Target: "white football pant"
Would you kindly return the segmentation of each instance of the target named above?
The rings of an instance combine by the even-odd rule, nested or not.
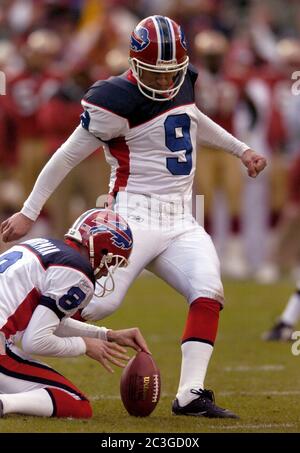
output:
[[[127,268],[119,269],[113,274],[115,285],[114,291],[108,295],[101,298],[94,297],[82,313],[83,318],[87,320],[98,320],[108,316],[118,309],[129,287],[141,272],[145,268],[161,278],[186,298],[189,304],[200,297],[204,297],[214,299],[223,304],[224,300],[222,283],[220,276],[220,263],[211,238],[193,217],[189,208],[183,207],[182,202],[164,202],[151,199],[147,196],[127,194],[128,203],[116,203],[115,208],[128,222],[133,232],[133,248]]]

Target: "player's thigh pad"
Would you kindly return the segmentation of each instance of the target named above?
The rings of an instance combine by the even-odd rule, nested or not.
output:
[[[210,237],[201,226],[197,225],[187,231],[174,237],[167,249],[156,258],[148,268],[168,283],[179,292],[186,297],[189,304],[200,297],[212,298],[223,304],[224,300],[223,286],[221,281],[220,272],[220,263],[213,243]]]

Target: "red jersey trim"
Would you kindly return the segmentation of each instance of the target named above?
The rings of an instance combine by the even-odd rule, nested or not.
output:
[[[118,163],[118,167],[116,171],[116,178],[114,186],[112,193],[113,195],[117,193],[121,189],[125,189],[127,185],[130,172],[130,151],[125,139],[125,137],[119,137],[108,142],[109,150],[112,156],[116,159]]]
[[[7,320],[6,324],[3,325],[1,329],[7,339],[12,335],[14,335],[18,332],[21,332],[25,330],[31,318],[33,313],[39,302],[40,296],[39,291],[34,287],[27,295],[21,303],[16,310]]]

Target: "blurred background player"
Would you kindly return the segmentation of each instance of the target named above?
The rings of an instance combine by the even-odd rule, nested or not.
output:
[[[85,354],[101,363],[106,370],[113,372],[110,363],[123,367],[123,361],[129,359],[122,345],[149,352],[146,344],[138,329],[112,330],[83,323],[70,318],[90,302],[97,281],[104,279],[104,288],[109,289],[105,283],[108,277],[113,285],[113,272],[119,267],[127,266],[132,247],[132,235],[129,226],[122,218],[111,211],[95,209],[82,214],[66,234],[65,241],[38,238],[27,241],[13,247],[0,256],[0,291],[2,295],[0,305],[0,417],[12,413],[45,416],[88,418],[92,416],[92,409],[88,400],[74,384],[45,364],[36,360],[31,354],[43,356],[74,357]],[[16,345],[19,341],[22,345],[22,350]]]
[[[262,338],[267,341],[284,341],[291,340],[292,333],[300,317],[299,278],[300,248],[299,234],[300,228],[300,122],[299,118],[300,108],[300,96],[293,90],[292,83],[295,72],[299,69],[300,61],[300,39],[295,37],[286,37],[277,41],[272,33],[267,30],[266,24],[263,24],[264,30],[267,34],[270,52],[269,57],[273,60],[275,71],[267,77],[272,94],[272,114],[270,134],[270,141],[273,145],[274,153],[272,175],[273,208],[280,213],[273,242],[265,263],[256,275],[258,281],[264,283],[273,283],[283,276],[290,275],[296,282],[296,290],[290,297],[284,310],[270,330],[263,333]]]
[[[5,131],[10,140],[5,142],[2,151],[5,176],[1,183],[0,205],[2,204],[5,211],[14,210],[19,204],[24,195],[29,192],[41,167],[47,161],[45,137],[39,123],[40,108],[47,103],[60,84],[62,75],[59,71],[55,63],[61,51],[62,43],[58,35],[53,31],[45,29],[38,29],[28,35],[25,42],[19,44],[20,59],[17,64],[10,63],[8,74],[7,93],[0,101],[3,103],[6,122],[4,122]],[[35,235],[47,235],[51,232],[42,217],[31,234]],[[13,49],[13,56],[17,50]],[[13,57],[9,56],[8,61]]]
[[[278,268],[281,272],[299,269],[300,257],[300,243],[299,239],[300,223],[300,155],[295,159],[294,157],[290,168],[288,181],[289,193],[288,201],[284,208],[282,217],[279,226],[279,232],[275,258],[273,266],[274,270],[272,274],[268,275],[274,279],[274,272],[278,278]],[[300,318],[300,282],[298,272],[294,272],[294,277],[297,281],[296,290],[289,299],[286,307],[281,315],[271,329],[263,334],[262,339],[269,341],[281,341],[290,340],[293,331]]]
[[[25,195],[29,192],[36,178],[40,168],[46,161],[45,143],[42,132],[39,126],[39,111],[42,106],[45,105],[61,84],[62,76],[57,67],[57,60],[62,48],[62,42],[58,35],[53,31],[45,29],[39,29],[29,34],[24,44],[22,44],[21,51],[24,63],[24,69],[8,82],[8,95],[11,102],[11,107],[16,124],[16,128],[15,132],[18,142],[18,154],[20,169],[20,180],[22,183]]]
[[[205,209],[205,227],[213,235],[217,250],[222,258],[222,272],[228,276],[240,278],[246,276],[246,266],[241,237],[240,219],[241,211],[242,184],[241,169],[238,161],[228,154],[219,149],[212,149],[202,145],[200,150],[196,190],[204,195]],[[234,116],[240,96],[240,89],[237,83],[231,79],[226,66],[226,61],[229,49],[229,41],[223,33],[212,30],[203,30],[195,36],[194,47],[198,64],[199,74],[195,89],[197,106],[202,111],[230,133],[234,133]],[[226,218],[219,219],[223,201],[227,205],[229,225],[226,229]]]
[[[235,42],[232,46],[230,55],[227,62],[229,72],[231,77],[239,87],[239,97],[234,114],[233,124],[235,135],[241,140],[248,141],[251,147],[259,149],[262,155],[269,160],[271,156],[271,149],[269,141],[271,93],[268,84],[264,79],[265,73],[269,71],[269,65],[259,53],[251,35],[252,25],[249,30],[241,28],[237,32]],[[254,277],[258,271],[265,262],[269,247],[268,238],[270,215],[270,172],[268,168],[255,183],[243,174],[242,197],[240,220],[242,235],[243,254],[246,259],[245,277]],[[273,164],[272,158],[270,164],[271,168]]]
[[[276,322],[269,331],[263,332],[262,339],[266,341],[288,341],[292,340],[292,334],[300,318],[300,282],[299,282],[295,291],[290,297],[286,306],[284,310]]]
[[[283,276],[288,275],[297,280],[300,256],[299,234],[300,176],[300,122],[299,118],[300,106],[300,97],[293,92],[291,76],[300,66],[300,40],[293,38],[285,38],[276,43],[275,50],[281,64],[276,78],[272,84],[272,100],[275,120],[272,129],[276,131],[274,147],[280,163],[277,164],[275,173],[277,181],[281,182],[280,187],[274,190],[277,203],[280,207],[280,214],[272,247],[265,263],[257,276],[258,280],[263,283],[271,283]]]
[[[134,233],[136,246],[133,251],[130,270],[119,273],[114,294],[99,303],[95,297],[89,310],[82,310],[83,319],[100,319],[113,313],[120,305],[129,287],[145,267],[168,283],[184,296],[190,306],[182,340],[182,366],[177,394],[172,406],[173,413],[177,415],[190,415],[217,418],[236,418],[235,414],[215,404],[213,393],[204,388],[204,380],[216,337],[220,310],[224,302],[223,288],[220,276],[219,261],[213,244],[209,236],[191,215],[192,188],[195,170],[197,144],[206,144],[213,149],[221,149],[240,158],[250,177],[255,177],[266,167],[266,160],[214,122],[197,108],[194,101],[194,85],[198,74],[190,65],[184,33],[178,24],[167,17],[155,15],[144,19],[133,30],[130,37],[130,48],[129,69],[122,75],[97,82],[87,91],[82,102],[84,110],[81,116],[81,123],[45,166],[22,210],[1,224],[1,231],[5,241],[16,239],[28,231],[38,216],[44,203],[70,170],[91,154],[101,143],[105,150],[105,156],[111,167],[110,192],[116,212],[120,211],[128,221]]]

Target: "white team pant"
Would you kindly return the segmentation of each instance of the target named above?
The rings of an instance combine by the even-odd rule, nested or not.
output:
[[[92,408],[88,400],[80,390],[70,381],[50,367],[34,359],[9,342],[5,349],[3,339],[0,332],[0,397],[4,404],[8,404],[8,413],[21,413],[33,415],[62,417],[85,418],[90,418],[92,415]]]
[[[0,394],[7,394],[25,392],[43,388],[51,388],[61,390],[67,393],[75,399],[86,399],[77,387],[69,380],[49,366],[37,360],[11,343],[6,349],[5,355],[0,354]]]
[[[117,270],[114,274],[115,289],[112,293],[100,299],[94,297],[82,313],[83,318],[87,320],[98,320],[110,315],[119,307],[129,287],[141,272],[145,268],[161,278],[185,297],[190,304],[199,297],[205,297],[214,299],[223,304],[224,300],[222,283],[220,276],[220,263],[214,246],[210,237],[191,215],[190,211],[182,213],[180,204],[166,202],[152,203],[149,198],[130,194],[128,204],[116,203],[115,210],[128,221],[133,233],[133,249],[129,261],[128,267]]]

